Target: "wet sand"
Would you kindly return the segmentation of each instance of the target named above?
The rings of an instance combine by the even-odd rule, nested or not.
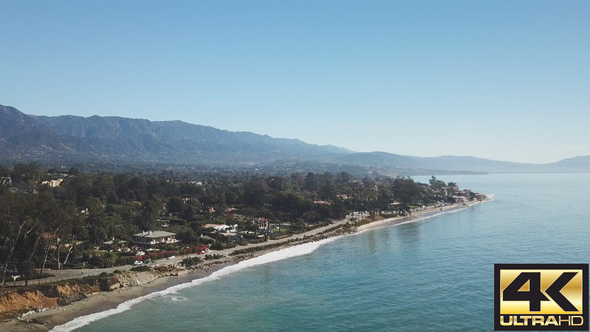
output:
[[[84,316],[116,308],[120,304],[133,299],[152,293],[164,290],[176,285],[189,282],[193,280],[205,277],[220,269],[229,265],[238,263],[237,262],[214,265],[207,270],[197,270],[182,276],[177,277],[173,276],[159,278],[150,283],[135,287],[125,288],[110,292],[99,292],[92,295],[87,298],[69,305],[61,307],[49,309],[43,312],[35,313],[23,318],[23,321],[14,320],[0,324],[0,331],[5,332],[36,331],[48,331],[58,325],[64,324],[78,317]]]

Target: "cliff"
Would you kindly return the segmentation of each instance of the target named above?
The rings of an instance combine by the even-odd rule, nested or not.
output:
[[[122,288],[132,287],[147,284],[162,276],[171,275],[170,272],[146,271],[140,272],[126,271],[119,274],[83,279],[72,280],[64,284],[47,285],[32,287],[25,289],[6,289],[0,295],[0,317],[5,318],[14,318],[31,311],[39,311],[55,307],[64,306],[83,299],[96,293],[106,291],[112,291]]]

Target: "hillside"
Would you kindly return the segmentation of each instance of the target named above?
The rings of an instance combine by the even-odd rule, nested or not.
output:
[[[72,160],[163,163],[228,164],[239,164],[254,165],[272,161],[293,159],[308,160],[326,156],[344,154],[350,152],[341,148],[308,144],[296,139],[278,139],[246,132],[231,132],[204,126],[190,124],[179,121],[154,122],[146,120],[115,117],[104,117],[94,116],[86,118],[73,116],[64,116],[52,117],[27,115],[12,107],[0,106],[0,150],[8,161],[43,161]]]
[[[27,115],[12,107],[0,105],[0,161],[9,163],[26,162],[61,163],[83,162],[98,163],[119,163],[161,165],[250,166],[296,169],[301,165],[318,169],[341,170],[353,167],[390,174],[412,175],[416,174],[467,173],[503,172],[508,173],[535,172],[590,172],[590,156],[581,156],[543,165],[498,161],[466,156],[416,157],[380,152],[358,153],[338,147],[309,144],[296,139],[285,139],[245,132],[234,132],[177,121],[151,121],[143,119],[92,116],[87,118],[71,115],[52,117]]]
[[[435,170],[446,172],[448,171],[469,172],[504,173],[529,173],[590,172],[590,156],[581,156],[562,160],[557,162],[546,164],[539,164],[508,162],[492,160],[467,156],[453,156],[425,157],[405,156],[381,152],[370,152],[368,153],[355,153],[337,157],[333,160],[345,164],[351,164],[360,165],[368,167],[377,167],[385,169],[401,168],[410,169]]]

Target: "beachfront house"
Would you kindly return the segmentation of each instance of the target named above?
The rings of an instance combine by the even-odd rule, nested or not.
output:
[[[121,240],[111,239],[113,240],[105,241],[103,242],[102,247],[104,250],[108,250],[121,251],[121,249],[126,248],[127,244],[127,241]]]
[[[218,232],[225,232],[229,231],[230,232],[236,232],[237,228],[238,225],[236,224],[232,226],[224,224],[208,224],[204,225],[204,228],[211,228]]]
[[[136,244],[143,247],[149,247],[160,244],[172,244],[180,242],[175,236],[177,234],[173,233],[164,231],[147,231],[143,232],[133,235],[132,241]]]
[[[457,203],[465,205],[464,204],[466,203],[467,199],[467,197],[457,195],[453,195],[452,197],[455,201]]]

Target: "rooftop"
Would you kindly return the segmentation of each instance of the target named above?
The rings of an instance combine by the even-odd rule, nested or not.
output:
[[[111,245],[116,243],[120,244],[124,244],[128,242],[127,241],[121,240],[115,242],[114,240],[111,240],[103,242],[104,245]]]
[[[177,234],[173,233],[164,231],[148,231],[150,232],[145,232],[134,234],[135,237],[154,238],[158,238],[171,236],[175,236]]]

